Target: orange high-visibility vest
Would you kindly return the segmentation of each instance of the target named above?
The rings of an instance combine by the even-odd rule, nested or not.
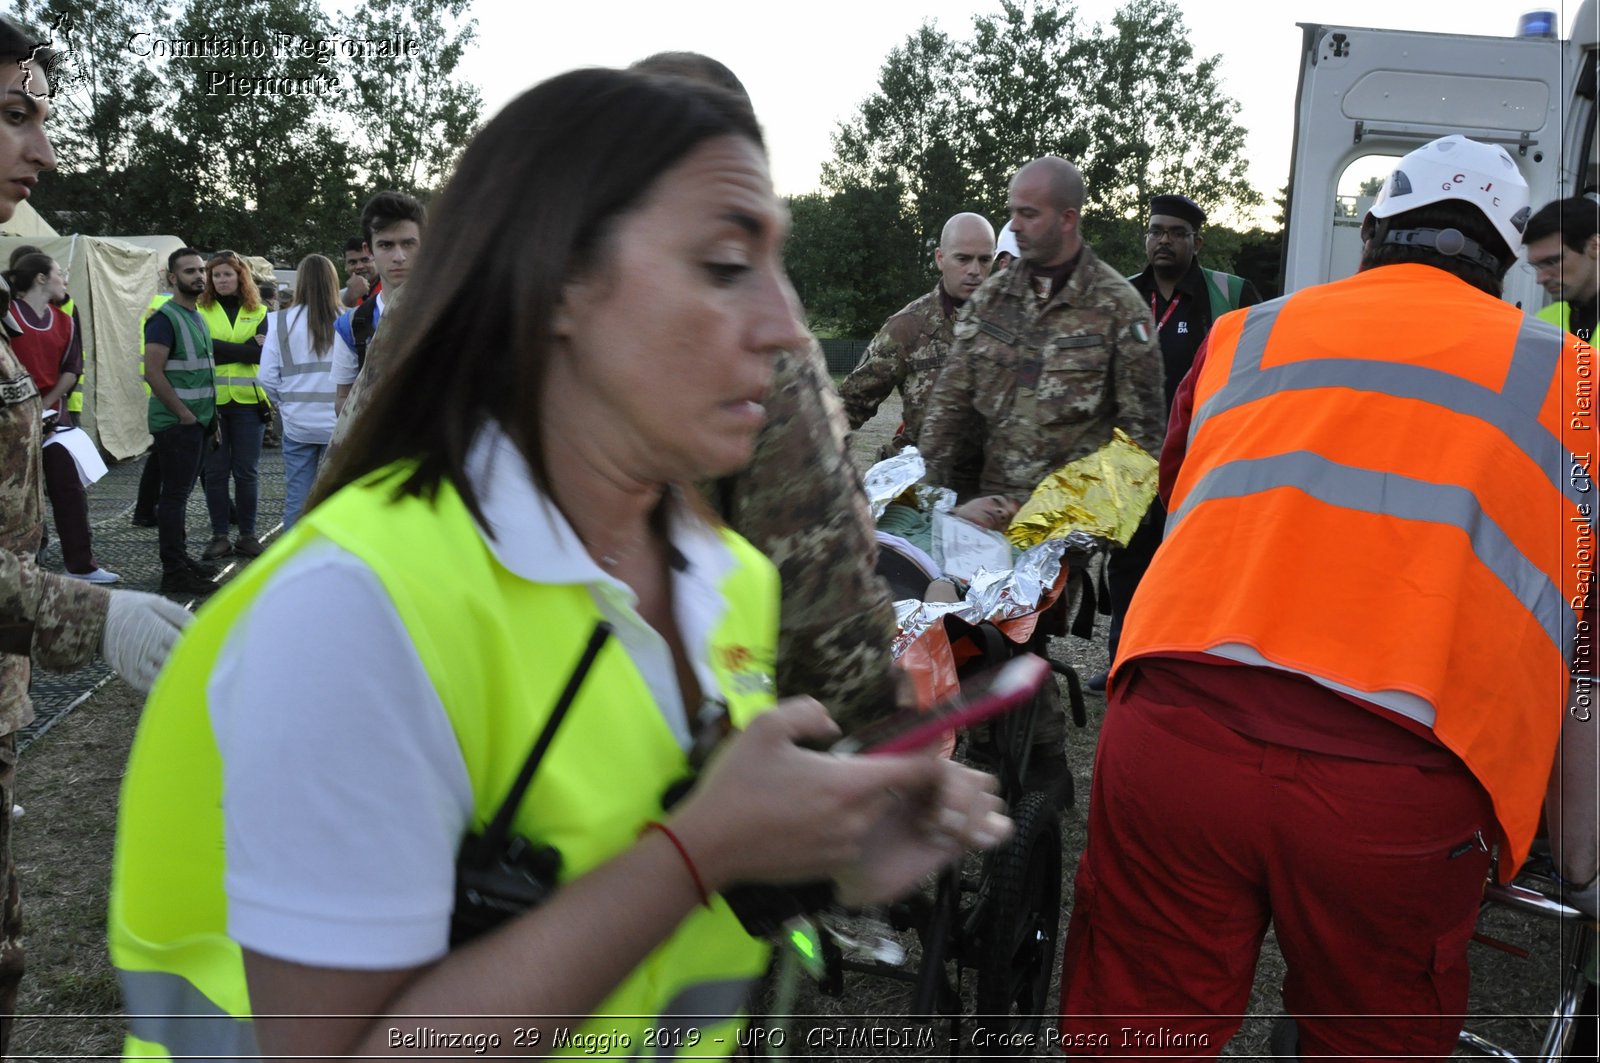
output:
[[[1214,326],[1196,385],[1187,453],[1173,490],[1165,539],[1130,606],[1118,664],[1151,654],[1207,652],[1296,672],[1419,722],[1459,757],[1489,793],[1509,849],[1500,869],[1508,875],[1520,865],[1535,831],[1561,723],[1580,611],[1592,582],[1596,491],[1592,484],[1594,351],[1585,343],[1430,266],[1389,265],[1222,317]]]

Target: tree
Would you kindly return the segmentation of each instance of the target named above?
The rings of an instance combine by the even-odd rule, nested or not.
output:
[[[1236,122],[1240,104],[1223,94],[1217,74],[1220,57],[1196,58],[1181,11],[1172,0],[1130,0],[1112,16],[1110,27],[1096,26],[1089,47],[1096,75],[1089,85],[1087,112],[1082,119],[1090,134],[1079,163],[1084,172],[1093,211],[1105,217],[1130,219],[1143,215],[1153,194],[1177,190],[1201,203],[1213,214],[1227,207],[1243,208],[1258,205],[1263,197],[1247,182],[1244,156],[1245,129]]]
[[[999,14],[975,17],[963,78],[969,101],[963,117],[974,147],[970,160],[986,207],[993,213],[1004,212],[1007,184],[1021,164],[1049,153],[1078,160],[1088,147],[1089,134],[1080,121],[1095,73],[1090,41],[1079,34],[1076,8],[1060,0],[1002,0]]]
[[[822,212],[855,212],[871,190],[899,189],[898,219],[912,224],[923,240],[915,260],[929,253],[945,218],[963,209],[1003,217],[1009,180],[1022,163],[1050,153],[1077,161],[1087,180],[1083,230],[1102,257],[1122,268],[1137,268],[1144,261],[1141,232],[1152,193],[1182,190],[1214,212],[1253,206],[1262,198],[1245,180],[1244,131],[1236,119],[1240,107],[1221,90],[1217,57],[1197,58],[1174,0],[1127,0],[1107,24],[1082,30],[1072,0],[1000,0],[999,11],[974,17],[970,39],[958,40],[926,23],[888,54],[874,91],[835,133],[833,158],[822,171],[827,196],[807,204],[809,227],[856,243],[836,246],[832,258],[855,262],[867,246],[880,244],[880,230],[822,220]],[[904,270],[875,253],[877,264],[902,280],[847,290],[819,278],[806,304],[822,320],[878,323],[920,291],[925,270]]]
[[[33,27],[51,34],[67,77],[54,77],[51,137],[60,172],[42,178],[40,198],[57,218],[71,217],[77,231],[137,231],[130,223],[144,213],[134,192],[143,182],[129,176],[141,141],[150,136],[167,95],[157,75],[129,46],[128,26],[155,24],[161,8],[155,0],[21,0],[18,15]],[[96,180],[81,179],[88,174],[98,175]]]
[[[173,177],[193,191],[192,208],[178,204],[177,226],[197,247],[226,247],[283,261],[326,246],[292,245],[287,235],[307,218],[347,217],[358,208],[353,196],[336,203],[325,202],[326,172],[349,172],[349,152],[335,126],[335,100],[344,88],[339,73],[308,49],[294,46],[260,55],[250,53],[169,59],[167,65],[182,88],[167,111],[168,127],[175,136]],[[229,0],[229,35],[244,42],[269,45],[284,39],[312,43],[333,37],[332,27],[316,0]],[[214,32],[216,8],[209,0],[190,0],[171,36],[196,40]]]
[[[904,190],[893,178],[883,185],[854,187],[829,195],[794,196],[790,201],[791,235],[786,248],[786,267],[803,305],[810,309],[813,331],[830,336],[869,336],[875,333],[887,315],[909,301],[908,292],[918,293],[931,285],[931,252],[924,247],[923,233],[904,208]]]
[[[365,40],[397,39],[414,43],[421,54],[368,57],[355,67],[353,97],[358,106],[352,117],[356,132],[353,139],[355,155],[372,188],[391,188],[420,195],[440,187],[454,166],[456,155],[478,125],[483,101],[477,88],[459,79],[461,62],[475,37],[476,21],[465,17],[471,0],[413,0],[409,4],[385,0],[360,4],[342,26],[348,37]]]
[[[482,104],[476,89],[460,81],[460,67],[476,25],[464,17],[471,0],[368,0],[335,29],[318,0],[229,0],[225,34],[218,31],[215,5],[193,0],[174,16],[153,0],[24,0],[24,17],[41,28],[66,11],[73,17],[61,40],[78,79],[56,96],[52,135],[59,167],[42,179],[38,204],[62,231],[106,234],[168,231],[204,249],[225,247],[291,264],[308,252],[335,252],[355,227],[362,201],[378,186],[424,193],[442,184],[477,123]],[[203,55],[174,55],[175,42],[212,41]],[[371,42],[399,40],[404,47],[375,48]]]
[[[881,73],[878,91],[863,102],[856,117],[840,126],[834,137],[834,158],[823,166],[823,185],[834,193],[894,184],[904,191],[906,209],[925,238],[935,240],[946,217],[966,208],[971,189],[963,156],[971,153],[966,141],[958,75],[964,57],[951,39],[927,22],[888,56]]]

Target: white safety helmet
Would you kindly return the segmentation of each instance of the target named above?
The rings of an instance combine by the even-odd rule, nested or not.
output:
[[[1009,228],[1009,216],[996,228],[998,233],[995,254],[1010,253],[1015,259],[1021,256],[1015,232]]]
[[[1504,251],[1486,249],[1504,262],[1514,258],[1522,243],[1522,234],[1530,214],[1528,185],[1510,156],[1502,146],[1486,144],[1455,134],[1436,139],[1404,155],[1386,180],[1367,216],[1379,219],[1450,200],[1460,200],[1476,206],[1491,223],[1504,242]]]

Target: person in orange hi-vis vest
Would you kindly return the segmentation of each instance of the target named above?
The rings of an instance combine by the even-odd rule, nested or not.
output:
[[[1528,852],[1562,736],[1593,727],[1588,706],[1593,656],[1593,353],[1586,343],[1498,299],[1528,216],[1528,186],[1504,149],[1450,135],[1402,157],[1364,221],[1360,273],[1220,317],[1176,396],[1161,465],[1168,530],[1127,616],[1093,777],[1088,832],[1065,949],[1061,1031],[1068,1054],[1215,1057],[1246,1011],[1260,944],[1270,924],[1288,964],[1283,1003],[1298,1024],[1300,1054],[1377,1060],[1449,1055],[1467,1002],[1467,948],[1494,846],[1508,878]]]

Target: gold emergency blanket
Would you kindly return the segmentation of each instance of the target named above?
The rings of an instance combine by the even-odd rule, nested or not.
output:
[[[1096,452],[1066,465],[1044,477],[1005,532],[1013,545],[1023,549],[1079,531],[1127,546],[1158,488],[1158,463],[1120,429],[1115,429],[1111,440]]]

